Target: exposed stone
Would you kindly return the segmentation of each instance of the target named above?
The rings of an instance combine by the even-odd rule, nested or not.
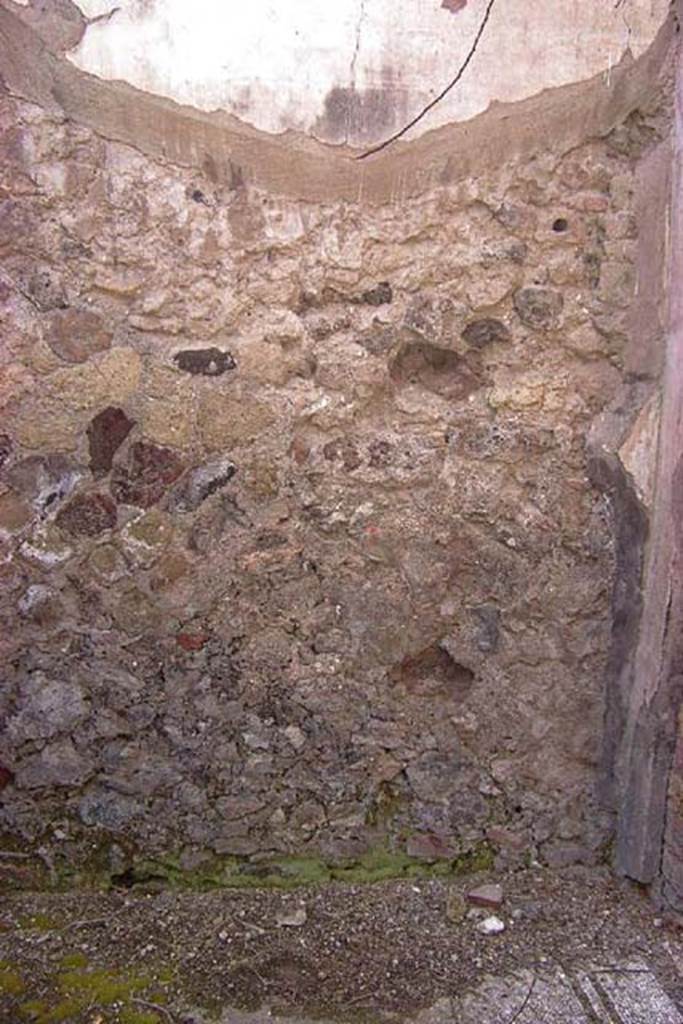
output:
[[[56,679],[49,679],[42,673],[34,673],[27,680],[18,700],[16,713],[9,718],[7,729],[8,735],[15,740],[24,741],[28,739],[49,738],[61,732],[68,732],[88,714],[88,707],[81,690],[76,684]]]
[[[308,917],[306,909],[303,905],[290,910],[286,909],[276,915],[276,922],[279,927],[302,927],[306,922]]]
[[[461,892],[453,888],[449,888],[446,898],[446,915],[449,921],[455,924],[461,924],[465,917],[467,910],[466,902]]]
[[[41,525],[21,546],[21,553],[26,560],[48,567],[54,567],[60,565],[71,557],[72,551],[59,530],[52,522]]]
[[[502,321],[491,318],[482,318],[471,322],[463,329],[462,336],[466,343],[475,348],[481,348],[497,342],[508,342],[511,337],[509,330]]]
[[[94,537],[107,530],[115,528],[117,523],[117,511],[115,502],[106,494],[96,493],[87,493],[76,496],[58,513],[55,521],[59,528],[73,535],[78,536]]]
[[[153,508],[132,520],[126,527],[123,533],[124,538],[135,555],[139,557],[143,564],[149,564],[149,554],[156,558],[171,541],[174,533],[172,521],[167,514],[157,509]]]
[[[414,834],[407,840],[406,851],[409,856],[422,860],[433,861],[444,859],[451,859],[457,856],[459,851],[459,844],[455,837],[430,834]]]
[[[356,446],[353,440],[349,438],[339,438],[327,443],[323,448],[323,454],[326,460],[331,461],[340,461],[346,471],[352,471],[358,468],[361,464],[361,460]]]
[[[54,353],[67,363],[83,363],[96,353],[110,349],[113,334],[100,315],[90,310],[84,309],[70,308],[53,313],[46,334],[46,341]]]
[[[194,375],[211,376],[220,376],[231,370],[235,369],[237,364],[233,356],[229,351],[213,347],[204,349],[192,349],[182,350],[176,353],[173,358],[179,369]]]
[[[481,605],[471,609],[477,624],[477,647],[484,653],[493,653],[498,649],[500,637],[500,610],[494,606],[488,605]]]
[[[176,635],[176,643],[184,650],[190,652],[195,652],[200,650],[205,646],[209,639],[209,635],[205,633],[193,632],[182,632]]]
[[[5,433],[0,433],[0,470],[5,465],[11,456],[13,449],[12,441],[9,435]]]
[[[90,569],[97,578],[110,582],[121,578],[128,572],[128,567],[118,549],[112,544],[100,544],[92,550],[88,559],[88,565]]]
[[[137,801],[130,796],[97,786],[85,794],[79,804],[79,814],[83,823],[89,826],[95,826],[104,828],[114,831],[120,831],[135,817],[139,814],[140,806]]]
[[[407,657],[391,671],[391,680],[405,689],[409,695],[438,696],[461,702],[469,693],[475,680],[472,670],[454,660],[445,647],[435,644],[412,656]]]
[[[73,490],[82,474],[74,462],[66,456],[56,454],[30,456],[12,466],[7,473],[7,481],[16,492],[32,503],[39,513],[43,515],[56,511],[60,504]]]
[[[527,287],[517,291],[514,296],[514,307],[521,320],[529,326],[536,328],[548,328],[556,322],[563,308],[564,302],[562,295],[558,292],[549,289],[537,287]]]
[[[380,282],[378,285],[363,292],[358,301],[367,305],[374,306],[379,306],[391,303],[393,298],[393,291],[391,285],[387,282]]]
[[[283,730],[284,734],[291,745],[298,751],[302,750],[306,744],[306,737],[303,731],[296,725],[289,725]]]
[[[424,342],[406,342],[402,346],[390,364],[390,374],[393,381],[400,386],[417,384],[448,399],[458,401],[466,398],[481,386],[481,379],[469,366],[465,359],[454,351]]]
[[[106,475],[112,467],[113,457],[130,432],[134,425],[134,421],[130,420],[122,409],[113,406],[109,406],[96,415],[91,421],[87,430],[90,454],[90,465],[91,471],[95,477]]]
[[[173,512],[190,512],[195,510],[211,495],[224,488],[237,472],[237,467],[227,456],[206,463],[187,472],[169,494],[166,503],[169,510]]]
[[[77,751],[71,739],[65,738],[43,747],[40,753],[29,758],[18,767],[16,774],[16,785],[20,788],[31,789],[52,786],[80,786],[93,772],[90,761]]]
[[[68,305],[62,281],[58,278],[52,270],[39,268],[32,271],[28,276],[25,286],[26,291],[38,308],[42,311],[65,309]]]
[[[241,445],[253,443],[263,438],[264,434],[272,425],[275,419],[274,413],[268,406],[248,395],[226,395],[212,394],[207,397],[198,409],[198,424],[203,443],[212,451],[224,451]]]
[[[6,766],[0,763],[0,793],[14,780],[14,773]]]
[[[470,890],[466,894],[466,900],[474,906],[497,908],[501,906],[503,902],[503,890],[501,885],[496,883],[482,885]]]
[[[0,531],[6,531],[11,534],[20,531],[30,520],[33,513],[29,504],[13,492],[8,492],[0,496]]]
[[[147,509],[161,499],[171,485],[183,473],[184,463],[180,455],[171,449],[162,447],[145,441],[139,441],[131,445],[124,459],[116,462],[112,470],[111,483],[111,490],[116,501]]]
[[[501,934],[505,929],[505,924],[501,919],[494,915],[492,915],[477,924],[477,930],[486,935]]]

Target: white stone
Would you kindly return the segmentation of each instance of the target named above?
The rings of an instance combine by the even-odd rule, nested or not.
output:
[[[491,915],[480,922],[477,926],[477,930],[487,935],[490,935],[502,933],[505,929],[505,924],[501,919],[494,915]]]

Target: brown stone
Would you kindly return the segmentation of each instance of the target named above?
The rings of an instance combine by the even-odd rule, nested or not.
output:
[[[77,536],[83,536],[94,537],[107,530],[115,527],[117,522],[117,511],[115,502],[107,495],[99,493],[92,493],[75,496],[60,512],[55,520],[60,529]]]
[[[466,897],[468,902],[476,906],[491,908],[497,908],[501,906],[503,902],[503,891],[501,885],[494,883],[479,886],[467,892]]]
[[[31,520],[32,511],[29,505],[17,495],[11,492],[8,492],[0,496],[0,530],[4,530],[10,533],[17,532]]]
[[[111,489],[114,498],[119,502],[143,508],[147,508],[158,502],[171,485],[181,474],[185,467],[180,455],[171,449],[143,441],[133,443],[126,455],[125,459],[115,465],[112,472]]]
[[[93,355],[110,348],[113,334],[100,315],[91,310],[72,308],[53,312],[46,334],[46,340],[51,349],[64,361],[70,363],[83,363]]]
[[[109,406],[96,415],[92,420],[87,429],[90,453],[90,467],[95,478],[104,475],[111,469],[114,455],[134,426],[134,421],[130,420],[122,409],[113,406]]]
[[[198,410],[198,424],[203,443],[212,451],[228,450],[233,446],[249,444],[261,439],[275,419],[274,412],[265,404],[246,394],[235,395],[210,394]]]

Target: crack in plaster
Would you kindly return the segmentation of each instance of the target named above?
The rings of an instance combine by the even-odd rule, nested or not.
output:
[[[461,79],[477,50],[484,31],[489,20],[496,0],[488,0],[484,14],[472,44],[465,58],[454,77],[440,93],[435,97],[410,121],[386,140],[360,154],[356,159],[362,160],[384,149],[402,137],[419,122],[450,93]]]

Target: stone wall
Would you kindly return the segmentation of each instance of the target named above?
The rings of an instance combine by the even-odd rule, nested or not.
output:
[[[128,853],[237,854],[310,853],[338,863],[383,845],[426,859],[476,854],[489,844],[505,862],[533,854],[552,864],[603,857],[612,821],[596,800],[615,561],[610,485],[589,476],[588,434],[599,416],[619,408],[627,428],[656,387],[658,359],[634,373],[628,352],[637,242],[634,170],[654,131],[636,114],[603,140],[490,169],[487,175],[431,190],[409,204],[313,203],[283,199],[234,181],[232,189],[146,156],[6,94],[1,103],[0,211],[2,647],[1,827],[6,836],[48,845],[75,863],[104,837]]]

